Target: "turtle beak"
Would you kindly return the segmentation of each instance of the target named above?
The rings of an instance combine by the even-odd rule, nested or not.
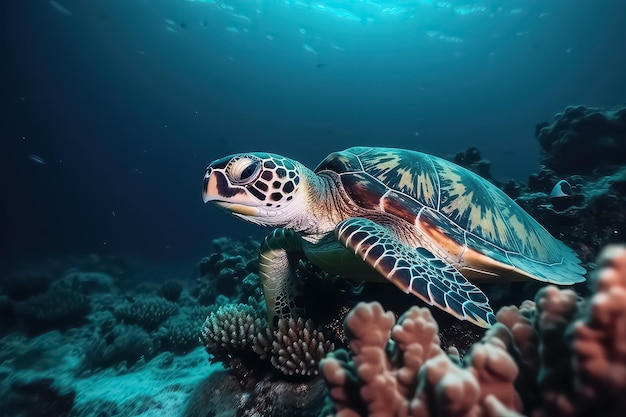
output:
[[[257,207],[247,205],[248,200],[244,191],[236,189],[230,188],[225,183],[225,178],[223,174],[218,171],[214,171],[209,165],[205,172],[203,180],[203,187],[202,194],[204,203],[212,202],[219,207],[233,213],[240,214],[246,216],[258,216],[259,212]],[[224,201],[223,191],[233,193],[228,197],[228,201]],[[220,186],[220,181],[218,177],[222,177],[222,185]],[[220,187],[223,192],[220,194]]]
[[[206,170],[203,181],[203,190],[202,194],[204,203],[217,199],[219,196],[217,185],[217,181],[214,175],[212,175],[212,168],[208,167]]]

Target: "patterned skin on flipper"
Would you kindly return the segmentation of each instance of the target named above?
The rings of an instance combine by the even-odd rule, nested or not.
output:
[[[467,320],[481,327],[489,327],[497,321],[488,303],[487,297],[476,287],[470,283],[451,265],[434,256],[428,249],[422,247],[412,248],[402,244],[390,230],[370,220],[363,218],[351,218],[338,223],[336,230],[338,240],[348,248],[353,251],[391,282],[407,293],[412,293],[430,305],[434,305],[462,320]]]

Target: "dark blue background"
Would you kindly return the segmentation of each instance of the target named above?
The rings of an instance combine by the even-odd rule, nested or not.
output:
[[[208,252],[213,236],[262,236],[265,231],[202,204],[200,190],[204,167],[212,160],[233,152],[262,150],[285,154],[313,167],[331,151],[355,145],[399,146],[446,156],[476,145],[492,163],[496,177],[524,179],[537,168],[539,150],[533,134],[535,124],[549,119],[569,104],[612,105],[626,101],[626,64],[624,22],[626,3],[622,0],[486,1],[488,12],[466,16],[454,15],[451,10],[414,2],[414,16],[377,16],[369,23],[347,21],[281,2],[233,1],[237,12],[251,18],[250,23],[213,4],[183,1],[59,0],[72,14],[66,16],[45,0],[6,0],[2,2],[2,114],[1,121],[2,145],[1,256],[7,261],[32,257],[92,253],[129,254],[164,262],[197,259]],[[464,39],[462,44],[427,36],[428,30]],[[26,157],[33,152],[47,162],[40,166]],[[306,43],[317,51],[317,56],[303,48]],[[238,28],[239,34],[225,30],[229,25]]]

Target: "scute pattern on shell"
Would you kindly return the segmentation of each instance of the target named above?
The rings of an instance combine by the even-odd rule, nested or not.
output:
[[[438,239],[450,239],[460,246],[467,246],[503,263],[508,264],[548,280],[547,275],[551,266],[563,267],[563,275],[574,279],[584,273],[572,251],[553,237],[537,222],[497,187],[479,176],[449,161],[422,153],[403,149],[356,147],[332,154],[316,168],[315,173],[332,172],[339,176],[346,192],[355,203],[365,209],[382,211],[413,224],[437,230]]]

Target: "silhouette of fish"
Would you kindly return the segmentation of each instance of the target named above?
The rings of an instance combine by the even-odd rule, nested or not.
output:
[[[35,154],[28,154],[27,157],[29,159],[35,163],[41,165],[45,164],[46,162],[43,158]]]

